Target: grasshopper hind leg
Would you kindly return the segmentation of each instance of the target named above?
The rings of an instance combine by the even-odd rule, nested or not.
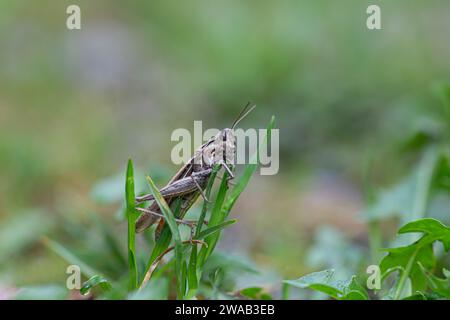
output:
[[[160,218],[155,215],[148,212],[143,212],[136,222],[135,229],[136,233],[139,233],[145,230],[154,224]]]

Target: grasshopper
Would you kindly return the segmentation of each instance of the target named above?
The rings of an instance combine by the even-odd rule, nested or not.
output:
[[[176,200],[180,200],[179,214],[176,218],[177,222],[186,224],[192,227],[192,223],[182,220],[187,211],[189,210],[201,194],[205,202],[209,202],[204,193],[207,183],[212,172],[212,167],[217,163],[228,172],[230,179],[234,178],[233,172],[236,147],[235,145],[236,139],[233,131],[237,124],[253,110],[256,106],[251,106],[249,102],[242,110],[237,117],[230,128],[225,128],[198,148],[191,159],[184,165],[180,169],[160,192],[169,206],[175,203]],[[136,208],[142,213],[136,222],[136,232],[142,232],[160,220],[155,232],[155,239],[158,239],[164,225],[164,218],[156,201],[153,201],[148,208]],[[153,195],[149,194],[140,197],[136,197],[136,203],[139,204],[146,201],[150,201],[154,200]]]

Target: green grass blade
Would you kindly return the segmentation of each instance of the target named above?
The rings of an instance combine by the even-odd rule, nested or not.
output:
[[[136,289],[138,285],[138,277],[136,261],[135,246],[135,221],[136,217],[135,202],[134,175],[133,170],[133,164],[131,159],[129,159],[127,167],[125,190],[126,204],[126,208],[128,227],[128,253],[129,275],[129,290],[131,291]]]
[[[150,176],[147,176],[147,180],[151,190],[152,195],[154,196],[155,200],[162,212],[165,218],[165,221],[169,227],[171,233],[175,243],[175,268],[177,280],[177,291],[179,299],[183,299],[184,295],[183,287],[186,287],[183,283],[185,277],[183,277],[183,251],[180,232],[174,216],[167,203],[160,193]]]
[[[220,231],[226,227],[235,223],[238,220],[234,219],[233,220],[229,220],[214,226],[206,229],[201,232],[197,235],[196,235],[194,239],[199,240],[204,238],[219,231]]]
[[[213,210],[209,224],[210,227],[222,223],[229,214],[233,206],[247,185],[251,177],[256,170],[259,162],[259,153],[262,148],[266,148],[271,135],[271,131],[275,124],[275,117],[272,116],[266,131],[266,136],[259,147],[257,152],[253,155],[251,161],[246,166],[243,174],[229,195],[225,200],[226,191],[227,193],[226,182],[226,171],[220,188],[216,203]],[[215,233],[215,234],[208,236],[205,240],[209,247],[202,248],[199,256],[201,264],[200,267],[212,253],[220,237],[220,232]]]
[[[197,289],[198,289],[197,266],[197,255],[198,251],[197,250],[197,246],[193,245],[191,249],[191,253],[189,261],[188,270],[188,285],[189,291],[193,296],[195,291]]]
[[[99,231],[100,230],[104,240],[105,244],[111,253],[120,268],[126,268],[128,264],[127,258],[122,250],[118,240],[112,229],[110,225],[101,220],[98,215],[92,214],[91,218]]]
[[[261,143],[257,152],[253,155],[251,160],[246,166],[243,174],[231,192],[226,201],[222,209],[222,214],[224,218],[228,215],[232,208],[235,203],[248,184],[251,177],[256,170],[259,162],[259,153],[261,149],[267,148],[268,141],[271,136],[271,131],[275,124],[275,118],[273,115],[266,130],[266,135],[264,139]]]
[[[47,238],[43,239],[44,244],[58,255],[69,263],[73,265],[77,265],[80,269],[81,273],[88,278],[96,275],[101,273],[94,268],[90,266],[83,261],[78,257],[66,248],[60,244],[54,241]]]
[[[198,270],[197,265],[197,261],[198,251],[197,246],[192,246],[191,251],[188,267],[188,299],[194,296],[196,291],[198,288],[198,279],[197,274]],[[208,202],[204,201],[203,204],[201,213],[196,226],[195,237],[198,237],[202,230],[208,208]],[[218,165],[214,165],[213,169],[207,185],[205,189],[205,195],[208,200],[211,195],[212,188],[218,171],[221,167]]]
[[[212,172],[205,190],[205,195],[207,199],[209,199],[211,195],[212,188],[217,174],[220,168],[220,165],[216,164],[213,168]],[[196,233],[194,234],[198,235],[200,233],[204,223],[208,207],[208,202],[204,201],[199,219],[197,223]]]
[[[181,291],[183,299],[186,293],[187,289],[188,282],[187,284],[188,278],[187,280],[188,272],[188,267],[186,261],[183,261],[182,264],[182,268]]]
[[[221,217],[221,209],[223,204],[225,200],[226,194],[228,190],[227,179],[229,174],[225,171],[217,194],[208,224],[209,227],[215,226],[223,221]],[[217,241],[218,237],[218,233],[206,237],[205,241],[207,246],[202,247],[199,254],[197,263],[199,268],[201,268],[209,255],[210,255],[214,246]]]
[[[169,226],[165,224],[161,233],[158,240],[157,240],[153,249],[146,268],[146,272],[147,272],[150,266],[159,255],[163,252],[169,247],[172,236]],[[181,208],[181,200],[177,198],[171,206],[175,216],[177,217],[179,216],[179,212]]]

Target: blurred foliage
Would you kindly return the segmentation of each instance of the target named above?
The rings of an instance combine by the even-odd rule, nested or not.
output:
[[[22,296],[38,294],[61,297],[60,290],[66,278],[66,263],[43,246],[41,240],[45,235],[57,240],[80,258],[115,278],[122,278],[126,269],[126,232],[123,196],[124,165],[129,157],[135,159],[137,178],[151,171],[157,186],[163,185],[178,168],[170,162],[171,132],[178,127],[192,128],[193,120],[204,120],[204,127],[228,127],[244,103],[251,99],[259,108],[240,125],[245,128],[263,127],[268,116],[275,113],[280,134],[280,175],[256,178],[245,191],[245,201],[238,202],[232,216],[240,221],[229,229],[217,250],[233,252],[270,271],[266,283],[333,266],[347,280],[369,261],[380,258],[375,249],[386,243],[388,248],[407,243],[416,236],[394,237],[396,228],[412,219],[431,217],[449,223],[450,73],[449,56],[450,2],[443,0],[402,0],[381,3],[383,30],[373,32],[365,29],[366,9],[371,0],[324,1],[286,0],[273,2],[239,1],[161,1],[77,0],[82,10],[82,31],[69,31],[65,28],[66,8],[72,1],[43,0],[38,2],[20,0],[0,1],[0,207],[0,286],[23,287]],[[239,287],[238,272],[232,280],[225,266],[220,273],[207,273],[212,286],[199,289],[221,296],[221,291],[213,288],[242,289],[262,286],[254,283]],[[142,237],[137,244],[144,252],[154,246],[151,237]],[[141,292],[142,297],[168,297],[168,290]],[[448,267],[449,258],[439,254],[438,267]],[[145,268],[145,258],[137,255],[137,268]],[[136,179],[136,191],[142,191],[146,181]],[[324,175],[331,178],[325,188],[318,182]],[[302,293],[290,289],[292,297]],[[190,214],[197,216],[198,206]],[[161,288],[170,286],[162,280]]]

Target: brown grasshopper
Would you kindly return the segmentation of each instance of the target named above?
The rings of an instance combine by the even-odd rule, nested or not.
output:
[[[194,155],[174,176],[160,192],[170,207],[176,200],[180,199],[179,215],[176,217],[178,223],[185,223],[192,226],[193,225],[182,220],[184,216],[201,194],[205,201],[209,202],[204,193],[206,186],[214,165],[218,164],[228,172],[230,179],[234,177],[232,170],[234,167],[234,161],[236,149],[235,143],[236,139],[233,130],[239,122],[253,110],[257,106],[248,104],[243,109],[235,120],[230,128],[225,128],[201,146],[195,151]],[[136,208],[142,213],[136,222],[136,232],[141,232],[148,228],[160,219],[154,238],[158,239],[164,225],[164,219],[158,204],[154,201],[147,209],[141,208]],[[137,204],[147,201],[155,200],[152,194],[148,194],[140,197],[136,197]]]

